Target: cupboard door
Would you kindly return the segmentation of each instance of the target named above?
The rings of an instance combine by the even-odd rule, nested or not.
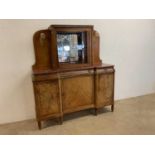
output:
[[[56,114],[60,112],[59,95],[59,93],[58,80],[52,80],[54,81],[46,82],[38,82],[34,84],[35,93],[36,97],[36,102],[37,116],[42,117],[51,115]]]
[[[62,97],[63,111],[66,112],[73,111],[77,111],[85,107],[93,106],[94,102],[93,98],[94,98],[93,94],[94,94],[93,88],[94,90],[94,84],[93,75],[91,74],[89,75],[88,73],[84,75],[79,75],[68,77],[62,78],[62,83],[61,81],[62,87]]]
[[[102,107],[108,105],[112,105],[114,100],[114,70],[112,69],[104,69],[102,70],[97,70],[96,73],[95,83],[96,87],[96,106],[98,107]]]

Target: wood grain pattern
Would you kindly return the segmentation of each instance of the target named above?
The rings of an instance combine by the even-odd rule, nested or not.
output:
[[[40,30],[42,31],[38,31],[34,34],[33,39],[34,46],[35,52],[35,60],[36,60],[34,65],[32,67],[34,71],[36,71],[49,70],[51,67],[51,51],[50,42],[51,38],[50,31],[48,30]]]
[[[102,62],[99,57],[100,44],[99,46],[100,40],[99,33],[98,32],[94,30],[93,32],[92,41],[92,64],[95,65],[101,65],[102,63]]]
[[[113,97],[114,85],[113,80],[114,82],[114,73],[104,73],[107,72],[103,70],[103,73],[97,73],[96,76],[96,103],[97,107],[101,107],[109,105],[112,105],[113,103]]]
[[[53,114],[58,113],[60,112],[59,103],[59,94],[58,83],[56,79],[55,81],[49,82],[40,82],[36,84],[35,85],[35,90],[37,93],[36,98],[37,102],[36,107],[37,105],[39,110],[38,112],[40,117],[44,117],[44,116]]]
[[[62,79],[62,93],[63,111],[64,111],[68,109],[77,108],[78,106],[82,106],[89,105],[93,104],[93,76],[85,75],[83,76],[79,76],[73,77]]]

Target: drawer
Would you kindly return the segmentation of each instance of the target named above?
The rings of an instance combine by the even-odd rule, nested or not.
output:
[[[65,78],[79,76],[92,75],[94,75],[94,70],[92,69],[88,70],[76,71],[67,72],[64,72],[59,74],[60,76],[60,78]]]

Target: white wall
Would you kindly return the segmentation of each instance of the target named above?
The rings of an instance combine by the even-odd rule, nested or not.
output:
[[[90,24],[95,26],[95,29],[99,31],[101,39],[101,48],[100,46],[101,57],[103,61],[108,63],[115,64],[116,74],[115,95],[115,99],[121,99],[155,92],[155,20],[0,20],[0,92],[0,124],[3,123],[17,121],[34,118],[35,117],[34,102],[33,89],[31,79],[31,67],[34,62],[34,53],[33,48],[32,37],[34,32],[40,29],[46,29],[49,25],[54,24]]]

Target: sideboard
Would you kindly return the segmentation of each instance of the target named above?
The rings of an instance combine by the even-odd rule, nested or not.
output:
[[[98,113],[98,109],[107,106],[111,106],[111,110],[114,111],[114,77],[115,71],[113,65],[106,64],[101,61],[99,57],[99,35],[93,28],[93,26],[67,25],[53,25],[48,28],[49,29],[37,31],[34,35],[34,41],[35,57],[36,61],[32,68],[33,72],[32,76],[34,89],[35,100],[36,116],[39,128],[42,129],[42,121],[44,121],[53,118],[59,118],[61,125],[63,121],[63,116],[68,113],[72,113],[78,111],[86,109],[94,109],[95,115]]]

